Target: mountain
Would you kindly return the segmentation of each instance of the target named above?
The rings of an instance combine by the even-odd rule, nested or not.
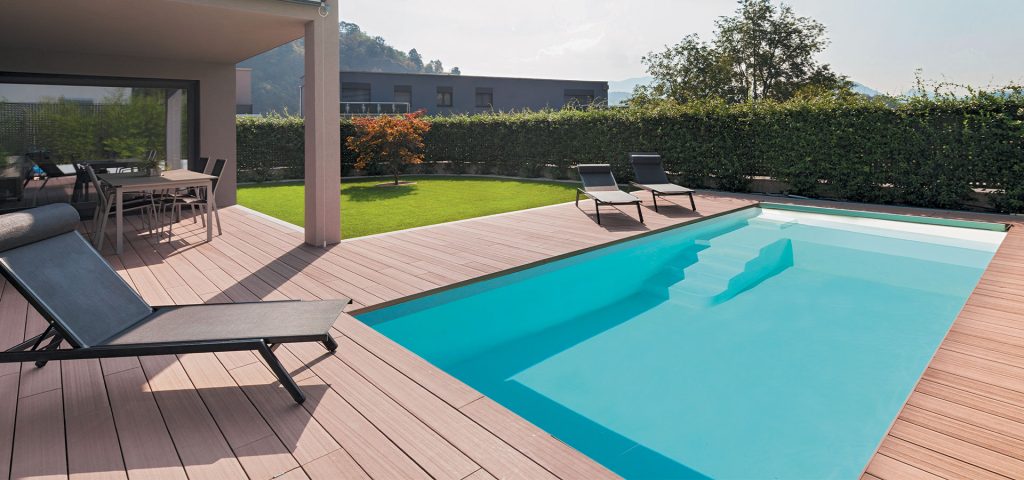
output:
[[[637,85],[648,85],[654,81],[653,77],[647,76],[643,77],[636,77],[618,81],[613,81],[609,82],[609,91],[622,92],[627,92],[631,93]]]
[[[299,88],[304,70],[304,46],[302,40],[297,40],[246,60],[237,66],[252,68],[253,113],[286,112],[299,112]],[[440,60],[425,61],[415,48],[406,53],[391,46],[381,36],[372,36],[363,31],[354,23],[341,22],[339,27],[340,65],[341,70],[404,73],[446,73]],[[451,72],[456,75],[459,70],[456,66]]]
[[[883,94],[878,91],[857,82],[852,82],[851,90],[856,93],[864,95],[868,97],[873,97],[878,96]]]
[[[608,97],[609,106],[615,106],[623,104],[624,101],[631,97],[635,87],[639,85],[648,85],[654,81],[652,76],[628,78],[620,81],[610,81]]]

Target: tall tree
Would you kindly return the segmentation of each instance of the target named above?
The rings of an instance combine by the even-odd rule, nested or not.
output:
[[[784,100],[791,98],[802,90],[847,90],[850,85],[846,78],[833,72],[829,65],[819,63],[815,57],[829,45],[825,26],[810,17],[797,16],[791,7],[785,4],[776,5],[770,0],[739,0],[739,7],[733,16],[722,17],[716,23],[715,38],[709,42],[702,41],[697,35],[688,35],[678,44],[658,53],[650,53],[642,59],[655,81],[651,88],[637,90],[635,97],[639,100],[646,98],[666,98],[681,102],[704,98],[720,98],[732,102],[769,99]]]
[[[414,48],[408,52],[409,59],[416,71],[423,71],[424,65],[422,57],[417,50]]]

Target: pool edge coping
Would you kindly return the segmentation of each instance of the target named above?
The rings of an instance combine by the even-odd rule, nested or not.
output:
[[[757,204],[760,208],[808,213],[813,213],[851,217],[903,222],[930,225],[991,231],[1004,233],[1010,229],[1012,225],[1008,223],[988,222],[919,215],[904,213],[891,213],[828,207],[813,206],[787,203],[765,202],[761,202]]]
[[[428,296],[513,274],[522,271],[580,255],[633,240],[700,223],[709,220],[749,209],[760,207],[760,201],[741,207],[720,212],[699,218],[692,221],[674,224],[577,250],[538,260],[521,265],[476,277],[406,296],[345,312],[354,317]]]

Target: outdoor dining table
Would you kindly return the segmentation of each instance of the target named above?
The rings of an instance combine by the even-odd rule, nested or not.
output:
[[[207,242],[212,240],[213,213],[216,208],[215,199],[209,194],[212,190],[212,183],[217,177],[184,169],[164,171],[161,176],[142,176],[138,173],[125,173],[103,174],[97,175],[100,180],[114,188],[115,192],[114,198],[116,231],[116,254],[123,254],[123,202],[124,192],[163,191],[193,187],[203,189],[208,192],[209,206],[206,213],[207,217],[206,222]]]

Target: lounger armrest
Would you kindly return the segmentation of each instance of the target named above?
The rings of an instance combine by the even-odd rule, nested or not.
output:
[[[267,300],[244,302],[231,302],[231,304],[260,304],[275,303],[298,302],[302,302],[302,300],[292,299],[282,299],[280,300]],[[209,305],[214,305],[212,304],[187,304],[185,305],[169,305],[151,306],[154,310],[170,308],[176,308]],[[346,299],[348,304],[352,304],[354,300],[350,299]]]
[[[209,305],[217,305],[215,304],[185,304],[183,305],[155,305],[151,306],[154,311],[161,309],[189,307]],[[269,300],[261,301],[239,302],[230,302],[230,304],[242,304],[265,303],[276,303],[295,302],[299,302],[302,300],[290,299],[284,299],[282,300]],[[353,302],[350,298],[349,303]]]

